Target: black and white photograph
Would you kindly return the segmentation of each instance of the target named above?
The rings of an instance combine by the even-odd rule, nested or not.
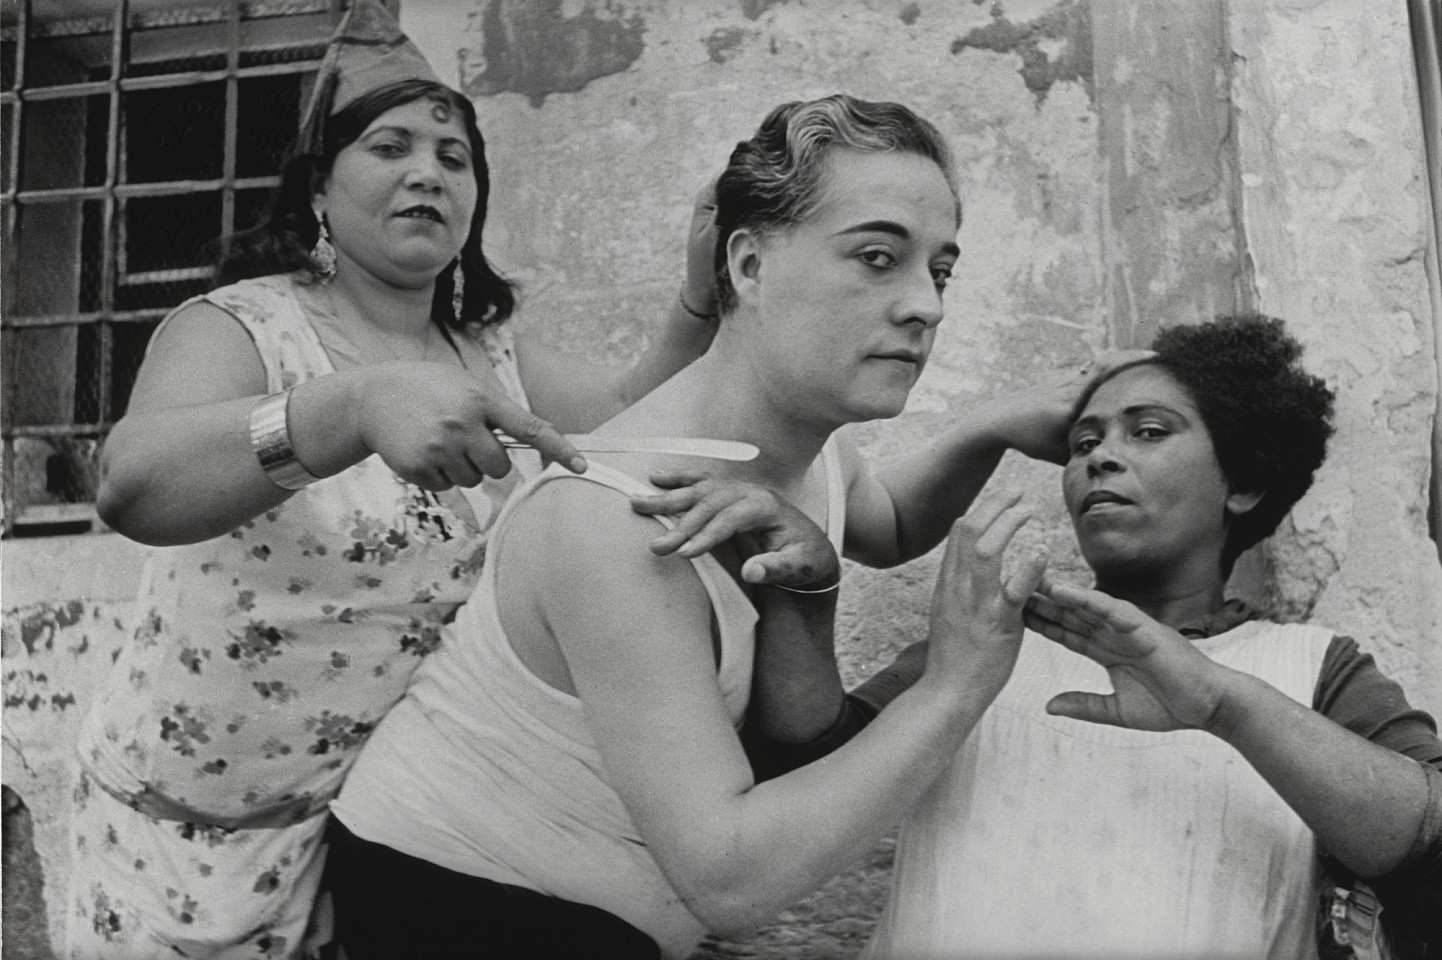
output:
[[[1442,0],[0,0],[0,671],[3,675],[1,960],[1437,960],[1442,941]]]

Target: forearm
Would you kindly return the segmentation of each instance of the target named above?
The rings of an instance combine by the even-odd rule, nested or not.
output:
[[[873,716],[878,714],[899,696],[914,685],[924,672],[929,645],[927,641],[918,641],[903,649],[892,662],[884,667],[850,692],[850,696],[861,703]]]
[[[881,466],[876,473],[892,502],[896,528],[894,552],[876,552],[854,558],[871,566],[890,566],[923,556],[943,540],[954,521],[966,511],[992,475],[1007,447],[984,416],[969,416],[921,450]]]
[[[1429,794],[1426,776],[1415,761],[1370,742],[1291,699],[1257,678],[1236,674],[1212,730],[1238,750],[1314,832],[1323,848],[1362,878],[1378,877],[1396,868],[1408,856],[1422,826]]]
[[[821,763],[812,764],[783,777],[759,784],[740,797],[714,835],[733,839],[697,859],[704,866],[705,883],[694,888],[704,898],[697,916],[718,932],[740,932],[764,922],[851,865],[898,821],[912,801],[943,771],[996,691],[951,692],[928,690],[920,683],[852,740]]]
[[[277,486],[262,470],[250,441],[249,414],[262,397],[254,396],[189,407],[139,412],[118,422],[106,443],[103,475],[97,497],[97,510],[108,526],[136,541],[152,545],[172,545],[199,542],[223,534],[285,500],[292,493]],[[287,419],[293,448],[300,462],[316,476],[330,476],[368,455],[352,422],[353,401],[346,374],[334,374],[301,384],[293,392]]]
[[[834,653],[834,622],[837,591],[815,594],[792,593],[773,586],[757,587],[755,601],[759,616],[751,695],[747,724],[764,737],[787,743],[805,743],[826,732],[834,724],[841,709],[844,693]]]

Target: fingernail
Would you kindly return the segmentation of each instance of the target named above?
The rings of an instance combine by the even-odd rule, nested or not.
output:
[[[569,461],[569,466],[571,470],[577,473],[583,472],[587,469],[588,465],[587,461],[584,456],[578,454]]]

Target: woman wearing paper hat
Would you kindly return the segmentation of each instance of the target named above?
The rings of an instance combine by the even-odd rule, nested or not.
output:
[[[489,183],[483,143],[470,102],[444,86],[380,4],[357,0],[333,40],[267,224],[234,243],[221,275],[232,283],[180,306],[156,331],[124,419],[108,441],[99,513],[116,531],[156,547],[144,574],[134,635],[102,684],[80,740],[68,951],[74,957],[304,958],[325,935],[312,924],[326,811],[354,757],[477,579],[493,514],[517,480],[493,428],[530,442],[545,458],[584,470],[580,455],[556,430],[584,430],[606,419],[706,349],[712,330],[708,224],[697,215],[697,267],[652,350],[625,376],[599,377],[510,334],[513,289],[488,264],[481,245]]]

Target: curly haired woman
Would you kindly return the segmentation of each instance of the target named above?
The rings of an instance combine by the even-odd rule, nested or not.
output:
[[[1431,717],[1415,710],[1354,641],[1321,626],[1275,623],[1223,592],[1237,556],[1269,535],[1310,486],[1331,434],[1333,392],[1299,366],[1301,348],[1276,319],[1250,317],[1166,330],[1154,343],[1155,356],[1111,370],[1084,394],[1071,428],[1063,494],[1084,557],[1096,575],[1095,591],[1048,582],[1027,605],[1027,635],[1013,676],[932,791],[913,810],[902,834],[891,902],[870,952],[873,957],[1085,956],[1298,958],[1318,956],[1318,865],[1366,879],[1377,891],[1397,945],[1420,957],[1436,945],[1442,852],[1442,751]]]

